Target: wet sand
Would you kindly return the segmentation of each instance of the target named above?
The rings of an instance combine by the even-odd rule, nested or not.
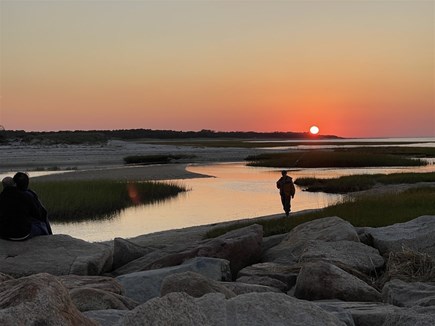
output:
[[[85,170],[67,172],[59,174],[54,174],[32,178],[45,181],[52,180],[99,180],[103,179],[110,180],[140,181],[159,180],[168,180],[212,177],[206,175],[190,172],[186,170],[187,164],[162,164],[160,165],[138,166],[132,166],[112,168],[104,168]]]
[[[0,173],[13,175],[16,171],[59,170],[72,170],[65,173],[36,177],[42,180],[87,180],[104,179],[127,180],[157,180],[180,179],[207,177],[199,174],[186,171],[187,163],[241,162],[249,155],[258,154],[264,150],[258,149],[234,148],[216,148],[150,144],[144,144],[137,142],[132,142],[113,140],[104,145],[32,145],[14,144],[0,147]],[[175,164],[165,164],[145,166],[126,166],[123,161],[124,157],[136,155],[162,155],[176,154],[193,155],[193,159],[179,161]]]

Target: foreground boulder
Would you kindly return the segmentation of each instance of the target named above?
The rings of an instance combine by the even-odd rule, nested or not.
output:
[[[283,292],[278,289],[273,287],[255,284],[251,284],[238,282],[221,282],[221,284],[231,291],[237,295],[245,294],[255,292],[263,293],[264,292],[272,292],[279,293]]]
[[[101,244],[91,243],[65,235],[53,235],[51,236],[40,236],[25,241],[17,242],[9,241],[0,239],[0,272],[8,274],[15,277],[21,277],[44,272],[54,275],[65,275],[69,274],[84,275],[99,275],[111,268],[112,260],[112,249],[108,246]]]
[[[67,275],[63,275],[56,278],[69,290],[80,288],[89,288],[101,290],[121,295],[123,294],[123,289],[120,283],[115,279],[110,277],[98,276],[89,276]]]
[[[71,298],[73,302],[76,306],[81,312],[93,310],[115,309],[120,310],[130,310],[136,307],[138,303],[131,299],[118,294],[97,289],[89,288],[76,288],[69,292]]]
[[[113,260],[113,268],[116,269],[127,264],[128,263],[136,259],[144,256],[158,249],[157,248],[151,247],[145,247],[137,244],[131,241],[118,237],[114,239]]]
[[[12,277],[11,276],[6,274],[0,273],[0,283],[4,281],[11,280],[14,278]]]
[[[0,325],[44,325],[48,326],[69,325],[97,326],[97,323],[87,318],[80,313],[72,302],[67,290],[54,276],[47,274],[38,274],[14,280],[11,280],[0,283]]]
[[[263,230],[262,226],[254,224],[243,228],[231,231],[223,235],[213,239],[204,240],[196,245],[193,249],[184,247],[182,251],[175,252],[172,247],[170,252],[166,249],[155,250],[113,271],[112,274],[116,276],[135,272],[174,266],[181,264],[185,261],[197,257],[209,257],[227,259],[230,263],[230,267],[233,275],[235,276],[239,270],[245,267],[258,262],[261,258]],[[140,250],[135,247],[133,255],[137,255]]]
[[[293,298],[284,294],[272,293],[253,293],[245,294],[226,300],[223,294],[207,294],[199,298],[194,298],[184,293],[171,293],[161,298],[155,298],[129,312],[121,319],[120,324],[125,326],[136,325],[196,325],[200,326],[215,325],[230,326],[282,325],[303,326],[308,325],[312,326],[345,325],[339,319],[313,304]]]
[[[125,316],[127,314],[128,310],[106,309],[108,310],[96,310],[83,312],[83,315],[93,320],[98,322],[100,325],[105,326],[119,326],[119,322],[121,318]]]
[[[254,276],[259,277],[267,277],[278,280],[286,284],[287,288],[291,288],[295,285],[297,277],[300,267],[294,267],[280,264],[270,263],[261,263],[252,265],[240,270],[238,274],[238,278],[245,277],[250,277]]]
[[[400,308],[389,304],[374,302],[347,302],[336,300],[330,300],[326,301],[314,301],[313,303],[332,314],[350,326],[358,325],[359,326],[383,326],[386,320],[391,317],[400,313]]]
[[[435,257],[435,216],[422,216],[404,223],[399,223],[384,227],[374,228],[361,228],[364,233],[368,234],[372,238],[373,246],[379,250],[382,255],[387,254],[390,252],[396,252],[401,251],[403,247],[419,252],[426,253],[434,257]]]
[[[298,262],[307,245],[307,242],[311,240],[320,240],[328,242],[339,241],[344,241],[342,240],[358,242],[360,241],[357,233],[354,227],[348,222],[338,217],[327,217],[301,224],[291,230],[281,243],[265,251],[262,260],[265,262],[272,262],[290,265],[294,264]]]
[[[298,276],[294,293],[297,298],[309,300],[336,299],[347,301],[355,301],[368,302],[373,301],[378,302],[382,301],[381,294],[372,287],[358,278],[348,273],[334,265],[324,262],[318,262],[308,263],[303,266]]]
[[[155,297],[159,296],[162,282],[169,275],[191,271],[202,275],[210,279],[218,281],[231,281],[231,274],[228,261],[222,259],[201,257],[197,257],[178,266],[133,273],[119,276],[116,278],[124,288],[126,296],[138,302],[143,303]]]
[[[179,273],[170,275],[166,277],[163,281],[161,285],[161,296],[165,295],[172,292],[183,292],[193,297],[200,297],[208,293],[220,293],[224,294],[226,298],[230,298],[235,296],[235,293],[230,290],[219,282],[205,277],[200,274],[192,272],[187,272],[183,273]]]
[[[394,314],[391,314],[387,316],[383,325],[381,326],[431,326],[435,325],[435,311],[430,309],[418,308],[411,308],[407,309],[403,309]]]
[[[308,242],[305,249],[300,258],[300,262],[307,262],[321,260],[336,264],[336,263],[345,265],[364,273],[369,274],[378,270],[384,266],[384,259],[379,253],[377,249],[368,246],[362,243],[353,241],[339,241],[329,242],[317,240]]]
[[[384,300],[389,303],[398,306],[402,307],[423,306],[435,306],[435,283],[429,283],[415,282],[409,283],[396,279],[394,279],[384,285],[382,293]]]
[[[285,292],[289,290],[289,286],[285,283],[275,278],[270,277],[266,276],[243,276],[236,279],[237,283],[244,283],[248,284],[265,286],[275,288],[281,291],[281,292]]]

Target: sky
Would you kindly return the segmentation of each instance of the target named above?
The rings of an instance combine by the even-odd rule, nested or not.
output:
[[[238,131],[282,131],[307,132],[312,124],[320,127],[320,133],[348,137],[435,137],[435,2],[422,0],[274,1],[214,1],[44,0],[0,0],[0,125],[9,130],[44,131],[70,130],[127,129],[139,128],[152,129]]]

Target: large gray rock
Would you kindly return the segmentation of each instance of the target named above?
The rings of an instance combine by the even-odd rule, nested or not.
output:
[[[288,284],[281,281],[275,278],[270,277],[266,276],[244,276],[237,278],[236,282],[250,284],[266,286],[271,287],[278,289],[283,292],[285,292],[290,289],[289,288]]]
[[[105,326],[119,326],[119,322],[121,318],[125,316],[128,311],[129,310],[123,310],[110,309],[106,310],[96,310],[83,312],[83,315],[90,319],[91,319],[99,323],[100,325]]]
[[[251,265],[241,270],[240,270],[238,274],[238,278],[245,276],[264,276],[276,279],[286,284],[288,288],[294,287],[296,281],[298,272],[299,274],[300,266],[297,267],[268,262]]]
[[[114,239],[113,250],[113,269],[116,269],[134,260],[152,252],[157,250],[157,248],[151,247],[144,247],[137,244],[131,241],[118,237]]]
[[[391,314],[387,316],[383,325],[381,326],[431,326],[435,325],[435,310],[426,310],[420,309],[413,307],[415,308],[403,309],[399,310],[397,313]]]
[[[311,326],[346,325],[334,316],[321,309],[309,302],[301,301],[283,294],[273,293],[253,293],[245,294],[226,300],[223,294],[206,294],[200,298],[193,298],[184,293],[171,293],[161,298],[155,298],[127,313],[121,321],[120,325],[128,326],[133,325],[197,325],[205,326],[209,325],[218,326],[251,326],[274,325]]]
[[[4,281],[6,281],[14,279],[12,276],[6,274],[0,273],[0,283]]]
[[[123,294],[123,289],[120,283],[115,279],[111,277],[97,276],[89,276],[67,275],[63,275],[57,277],[60,282],[69,290],[80,288],[89,288],[101,290],[121,295]]]
[[[265,252],[271,248],[277,245],[282,242],[287,235],[285,234],[279,234],[270,236],[267,237],[263,237],[262,247],[262,251]]]
[[[206,257],[221,258],[230,261],[230,265],[233,275],[237,275],[237,272],[244,267],[255,263],[259,261],[261,257],[261,253],[262,237],[263,233],[262,226],[254,224],[243,228],[231,231],[223,235],[213,239],[204,240],[198,243],[195,243],[195,247],[189,246],[181,246],[159,249],[151,252],[113,271],[112,274],[116,276],[135,272],[174,266],[181,264],[185,261],[195,257]]]
[[[245,267],[260,262],[262,251],[263,228],[261,225],[255,224],[243,228],[234,230],[214,239],[212,239],[200,246],[198,251],[197,256],[222,258],[230,261],[230,265],[233,277],[237,275],[238,271]]]
[[[262,260],[265,262],[272,262],[290,265],[298,262],[301,255],[305,249],[308,241],[313,240],[319,240],[331,242],[334,241],[341,241],[345,240],[350,241],[359,242],[359,237],[354,227],[348,222],[338,217],[326,217],[301,224],[291,230],[280,244],[265,251]]]
[[[319,261],[305,264],[302,268],[297,279],[294,295],[298,298],[309,300],[336,299],[347,301],[355,301],[368,302],[373,301],[378,302],[382,301],[381,294],[372,287],[358,278],[346,272],[334,265],[326,262]]]
[[[321,260],[329,262],[334,264],[338,263],[343,264],[360,271],[369,274],[383,267],[385,262],[377,249],[368,246],[362,243],[353,241],[339,241],[329,242],[316,240],[308,242],[304,251],[300,257],[300,262],[307,262]]]
[[[379,250],[381,254],[386,254],[390,252],[394,252],[401,251],[404,246],[414,251],[423,252],[435,257],[435,216],[422,216],[405,223],[399,223],[384,227],[374,228],[364,228],[364,232],[370,235],[373,239],[373,246]]]
[[[251,284],[239,282],[221,282],[221,284],[231,291],[237,295],[238,295],[255,292],[261,293],[266,292],[282,293],[283,292],[278,289],[273,287],[255,284]]]
[[[199,306],[195,303],[195,299],[185,293],[171,293],[166,296],[150,300],[126,314],[120,321],[120,325],[125,326],[154,325],[177,325],[204,326],[211,325],[208,321],[205,315],[201,310]]]
[[[382,293],[385,302],[398,306],[402,307],[423,306],[435,306],[435,284],[416,282],[408,283],[398,279],[394,279],[386,283],[383,288]]]
[[[54,276],[44,273],[7,281],[0,283],[0,325],[44,325],[48,326],[71,325],[96,326],[97,323],[87,318],[80,313],[72,302],[67,289]]]
[[[163,281],[161,285],[161,296],[165,295],[172,292],[184,292],[193,297],[200,297],[208,293],[220,293],[224,294],[226,298],[230,298],[235,296],[235,293],[231,291],[226,287],[219,282],[205,277],[200,274],[192,272],[185,272],[170,275],[166,277]]]
[[[283,241],[290,241],[303,239],[308,240],[339,241],[345,240],[359,242],[359,237],[354,227],[348,222],[338,217],[334,216],[335,217],[325,217],[301,224],[294,228]]]
[[[69,291],[71,299],[78,309],[82,312],[92,310],[116,309],[119,310],[130,310],[136,307],[138,303],[131,299],[114,293],[92,288],[82,288],[73,289]]]
[[[355,302],[333,301],[314,301],[313,303],[325,310],[333,314],[338,318],[350,326],[354,325],[363,326],[383,326],[388,316],[400,313],[400,308],[395,306],[383,303],[365,302]]]
[[[0,238],[0,272],[6,273],[15,277],[20,277],[40,273],[49,273],[53,275],[65,275],[69,274],[84,275],[98,275],[111,268],[112,260],[112,249],[108,246],[101,244],[91,243],[65,235],[54,235],[50,236],[40,236],[24,241],[17,242],[2,240]]]
[[[124,289],[125,296],[141,303],[145,302],[150,299],[160,295],[161,284],[164,278],[172,274],[181,273],[189,271],[198,273],[208,278],[218,281],[231,281],[231,274],[228,261],[222,259],[202,257],[197,257],[181,265],[146,271],[133,273],[119,276],[116,279],[120,282]]]
[[[347,326],[355,326],[355,323],[351,313],[342,307],[333,304],[329,304],[329,301],[324,302],[320,301],[318,302],[314,301],[313,303],[315,304],[324,310],[333,315]]]

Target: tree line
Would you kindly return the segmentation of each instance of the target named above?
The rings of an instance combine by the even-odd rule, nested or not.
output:
[[[57,144],[105,143],[111,139],[127,140],[150,139],[187,139],[191,138],[196,139],[202,138],[209,139],[229,138],[242,139],[310,139],[313,137],[307,132],[260,132],[250,131],[246,132],[238,131],[232,131],[228,132],[208,130],[204,129],[200,131],[153,130],[151,129],[121,129],[117,130],[93,130],[57,131],[37,132],[33,131],[29,132],[22,130],[0,130],[0,143],[7,143],[17,141],[28,143]],[[340,137],[330,135],[316,136],[316,139],[336,139]]]

